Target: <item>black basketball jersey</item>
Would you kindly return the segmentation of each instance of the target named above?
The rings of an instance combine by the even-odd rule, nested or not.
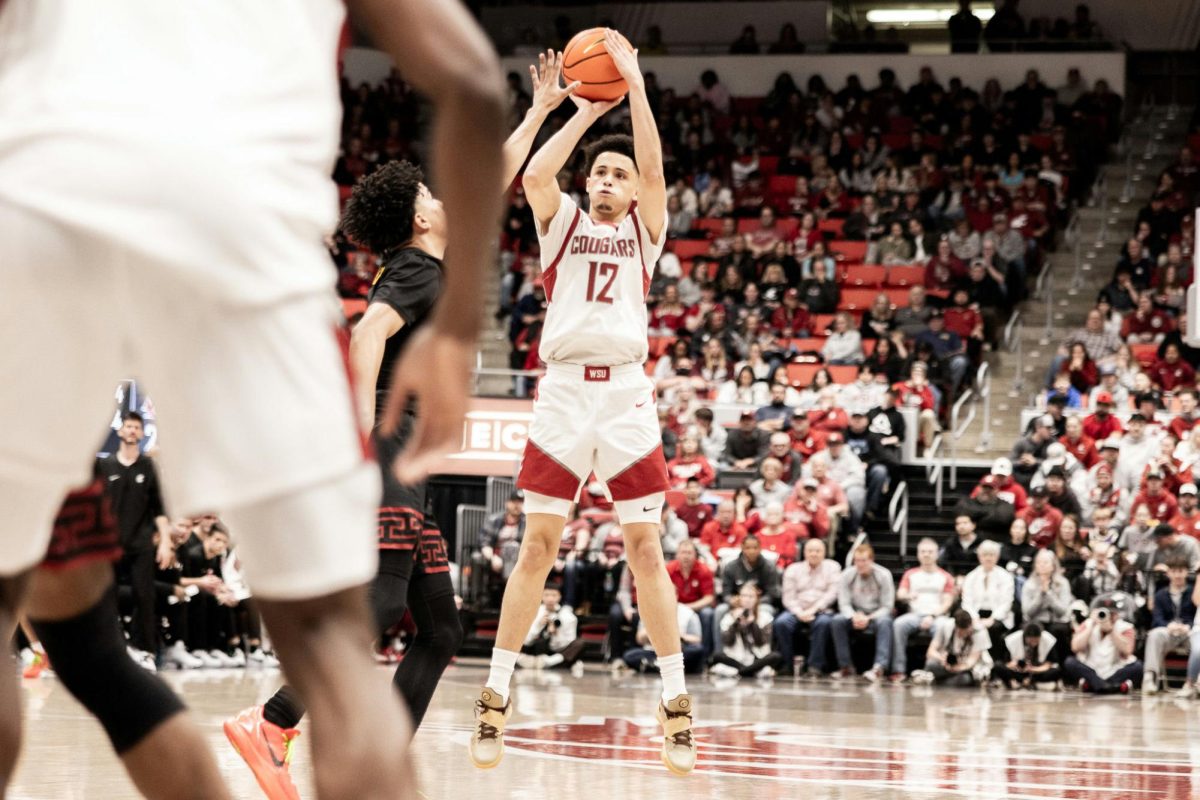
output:
[[[442,261],[417,248],[402,248],[391,256],[377,274],[368,295],[368,304],[385,303],[398,313],[405,323],[400,330],[387,340],[376,389],[376,415],[381,411],[392,380],[392,371],[397,359],[411,338],[428,318],[440,294],[443,278]]]

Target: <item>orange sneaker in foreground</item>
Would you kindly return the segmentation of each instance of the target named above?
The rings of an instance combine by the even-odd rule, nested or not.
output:
[[[35,652],[33,659],[23,672],[22,677],[26,679],[37,679],[46,670],[49,665],[47,657],[42,653]]]
[[[664,764],[675,775],[687,775],[693,770],[696,762],[696,744],[692,729],[694,704],[689,694],[682,694],[667,702],[660,701],[657,711],[657,719],[663,727],[663,743],[661,757]]]
[[[289,768],[294,740],[300,735],[296,729],[284,729],[263,719],[261,705],[245,709],[233,719],[226,721],[223,726],[227,738],[252,771],[260,787],[270,800],[300,800],[300,796],[290,777]]]

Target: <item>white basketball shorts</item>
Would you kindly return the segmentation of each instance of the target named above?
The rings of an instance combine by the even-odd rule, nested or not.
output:
[[[606,486],[614,502],[651,496],[669,488],[658,421],[655,388],[640,364],[601,367],[551,363],[538,385],[531,428],[518,479],[518,488],[557,499],[576,500],[583,484],[593,472]]]
[[[122,203],[136,188],[125,185],[108,208],[64,201],[61,216],[52,202],[33,207],[0,190],[0,375],[4,376],[0,413],[8,427],[0,445],[0,576],[9,576],[38,564],[44,555],[52,520],[67,490],[90,478],[95,451],[112,419],[114,391],[119,379],[138,378],[155,402],[161,444],[160,469],[170,514],[238,513],[314,496],[320,507],[302,501],[303,514],[235,531],[251,587],[266,598],[314,597],[369,582],[377,564],[374,510],[379,498],[379,476],[357,423],[339,326],[340,307],[330,288],[315,290],[305,282],[320,270],[333,279],[319,230],[293,223],[243,185],[227,185],[233,215],[214,204],[207,215],[174,206],[169,174],[154,183],[134,183],[146,190],[140,206]],[[227,286],[240,271],[252,287],[284,267],[296,270],[296,280],[262,303],[246,302],[246,285]],[[145,221],[141,242],[124,233],[131,214]],[[223,175],[204,200],[219,204]],[[150,252],[170,249],[170,262],[152,256]],[[188,177],[203,182],[203,171],[192,166]],[[287,241],[272,258],[268,244]]]

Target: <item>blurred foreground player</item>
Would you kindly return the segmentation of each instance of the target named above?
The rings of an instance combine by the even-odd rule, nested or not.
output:
[[[158,677],[148,672],[131,658],[120,623],[114,589],[112,562],[121,557],[116,520],[104,490],[103,481],[99,479],[83,489],[70,492],[56,516],[44,560],[29,576],[25,613],[62,683],[100,722],[138,790],[148,798],[224,798],[229,796],[201,730],[185,713],[184,705]],[[16,753],[15,742],[3,741],[0,752]],[[13,622],[6,617],[0,632],[10,636]],[[2,691],[12,691],[12,683],[5,681]]]
[[[442,203],[431,195],[419,168],[403,160],[384,165],[355,185],[339,227],[352,240],[385,258],[369,292],[367,309],[350,338],[350,363],[359,392],[360,420],[371,431],[379,462],[389,465],[403,447],[423,409],[405,408],[402,424],[390,436],[381,435],[375,424],[386,402],[391,381],[391,368],[429,318],[441,290],[447,238],[446,216]],[[383,471],[384,492],[378,515],[379,568],[369,593],[377,631],[383,631],[400,622],[409,610],[418,630],[394,674],[393,682],[408,706],[415,728],[419,727],[443,673],[461,644],[462,634],[444,539],[434,519],[426,515],[426,483],[405,484],[386,467]],[[261,787],[271,800],[288,800],[299,797],[289,775],[291,743],[306,708],[294,689],[284,685],[264,705],[251,707],[223,725],[227,736],[254,773]],[[549,50],[531,70],[534,89],[533,103],[525,122],[505,142],[502,188],[507,187],[524,161],[541,123],[574,89],[560,86],[560,56]]]
[[[686,692],[674,588],[666,571],[659,536],[662,507],[668,485],[653,384],[642,371],[647,354],[646,294],[666,237],[666,197],[660,141],[634,50],[617,33],[607,30],[604,43],[619,72],[629,85],[633,136],[605,136],[588,148],[588,214],[559,190],[556,176],[590,126],[622,100],[600,103],[574,99],[580,110],[532,158],[523,177],[526,195],[537,221],[548,310],[539,351],[548,371],[539,385],[530,434],[517,485],[526,491],[527,528],[517,565],[508,581],[489,676],[475,704],[475,727],[468,746],[473,763],[480,768],[494,768],[503,757],[503,733],[511,709],[510,682],[520,649],[537,612],[545,580],[555,560],[567,516],[582,484],[593,471],[607,486],[623,531],[629,567],[636,581],[641,615],[655,651],[664,686],[657,713],[664,730],[662,761],[674,773],[687,774],[695,764],[691,698]]]
[[[210,0],[200,4],[7,0],[0,8],[0,332],[13,345],[0,350],[0,371],[46,390],[36,405],[14,390],[0,394],[0,416],[23,420],[0,445],[0,614],[19,615],[26,574],[43,558],[52,520],[67,490],[88,478],[98,414],[118,377],[134,374],[154,388],[160,418],[173,421],[170,446],[160,458],[166,493],[183,514],[219,507],[230,524],[246,532],[240,544],[248,576],[288,677],[313,711],[316,787],[320,798],[394,798],[414,790],[405,752],[410,731],[401,703],[375,679],[366,586],[376,573],[375,520],[380,484],[358,424],[337,327],[340,316],[323,239],[336,223],[336,191],[329,176],[337,152],[340,106],[334,58],[346,11],[339,0]],[[480,277],[497,229],[504,95],[495,53],[460,4],[440,0],[351,0],[350,5],[404,74],[435,106],[433,151],[456,249],[447,260],[446,298],[395,367],[385,429],[394,428],[413,397],[425,408],[398,468],[412,483],[460,438],[480,312]],[[16,758],[20,714],[10,685],[0,703],[4,782]]]

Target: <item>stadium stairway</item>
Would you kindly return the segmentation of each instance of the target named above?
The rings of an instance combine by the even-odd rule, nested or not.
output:
[[[1100,289],[1109,282],[1122,245],[1132,234],[1138,210],[1147,203],[1160,172],[1174,160],[1185,138],[1190,109],[1148,106],[1140,110],[1126,125],[1125,133],[1113,157],[1099,177],[1086,204],[1080,208],[1056,252],[1048,255],[1047,267],[1023,305],[1005,349],[990,355],[989,366],[992,375],[991,420],[985,437],[984,419],[980,419],[958,440],[957,452],[984,460],[1006,454],[1020,433],[1020,411],[1033,405],[1045,379],[1045,373],[1059,343],[1069,331],[1081,326]]]

